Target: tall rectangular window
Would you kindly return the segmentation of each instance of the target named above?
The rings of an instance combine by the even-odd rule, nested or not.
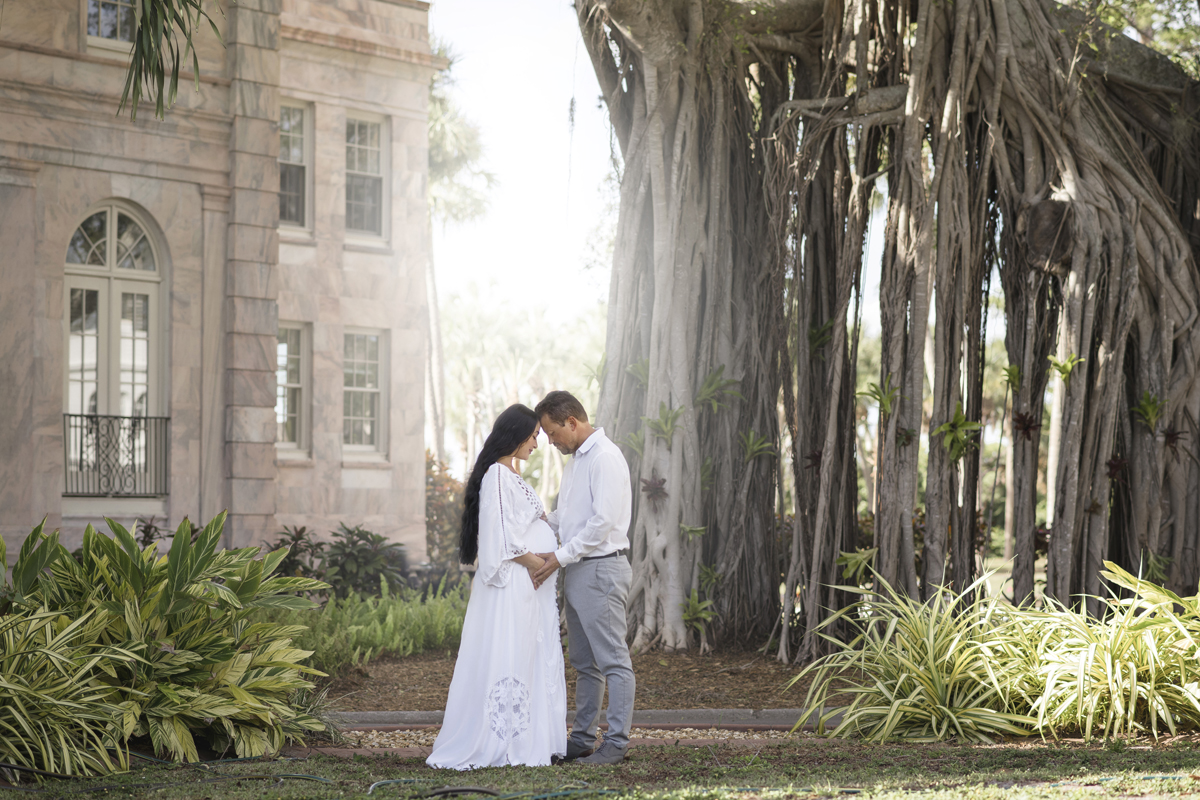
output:
[[[382,440],[380,435],[382,379],[381,336],[377,333],[344,333],[343,445],[377,448]]]
[[[304,412],[306,373],[303,344],[303,327],[280,324],[277,336],[277,396],[276,400],[277,444],[284,447],[297,448],[302,447],[304,436]]]
[[[99,325],[100,319],[100,290],[71,287],[69,291],[70,314],[68,340],[68,385],[67,414],[97,414],[99,405],[100,337]]]
[[[89,36],[114,42],[133,43],[137,26],[137,0],[87,0],[87,32]]]
[[[306,210],[307,180],[306,169],[305,108],[281,105],[280,129],[279,168],[280,172],[279,213],[281,223],[302,226],[307,225]]]
[[[150,359],[149,354],[150,323],[149,314],[150,297],[146,294],[122,292],[120,327],[120,394],[119,404],[121,416],[148,417]]]
[[[383,178],[383,163],[381,147],[381,123],[348,118],[346,132],[346,230],[383,235],[383,198],[382,194]]]

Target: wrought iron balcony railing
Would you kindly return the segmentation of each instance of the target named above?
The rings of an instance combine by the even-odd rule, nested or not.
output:
[[[65,483],[64,496],[89,497],[152,497],[167,495],[168,417],[130,417],[64,414]]]

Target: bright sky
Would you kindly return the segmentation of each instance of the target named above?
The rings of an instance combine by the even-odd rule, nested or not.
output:
[[[461,285],[474,282],[501,301],[546,314],[549,323],[572,314],[564,299],[568,292],[600,303],[608,298],[609,269],[584,269],[589,243],[605,208],[600,188],[610,170],[608,111],[598,107],[600,90],[582,42],[573,8],[564,0],[435,0],[430,11],[431,34],[447,43],[457,56],[451,93],[466,116],[480,126],[485,150],[484,167],[498,178],[487,217],[475,222],[435,228],[433,242],[440,300],[445,303]],[[575,122],[572,134],[569,109],[575,97]]]

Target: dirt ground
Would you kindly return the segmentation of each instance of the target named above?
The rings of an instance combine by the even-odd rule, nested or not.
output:
[[[705,655],[652,652],[634,655],[633,664],[637,680],[636,707],[645,709],[738,708],[797,708],[804,704],[804,686],[797,686],[785,691],[785,685],[800,671],[797,667],[781,664],[772,657],[751,650],[747,652],[721,652]],[[332,681],[329,694],[337,711],[431,711],[444,709],[454,666],[454,653],[438,652],[399,658],[382,658],[372,661],[363,669],[349,671]],[[574,698],[575,670],[567,664],[567,697]]]

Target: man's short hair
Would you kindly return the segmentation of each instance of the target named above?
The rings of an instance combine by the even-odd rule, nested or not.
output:
[[[564,425],[569,417],[574,417],[577,421],[588,422],[588,415],[580,401],[567,391],[557,390],[549,392],[544,399],[540,401],[534,409],[539,418],[546,416],[555,423],[559,425]]]

